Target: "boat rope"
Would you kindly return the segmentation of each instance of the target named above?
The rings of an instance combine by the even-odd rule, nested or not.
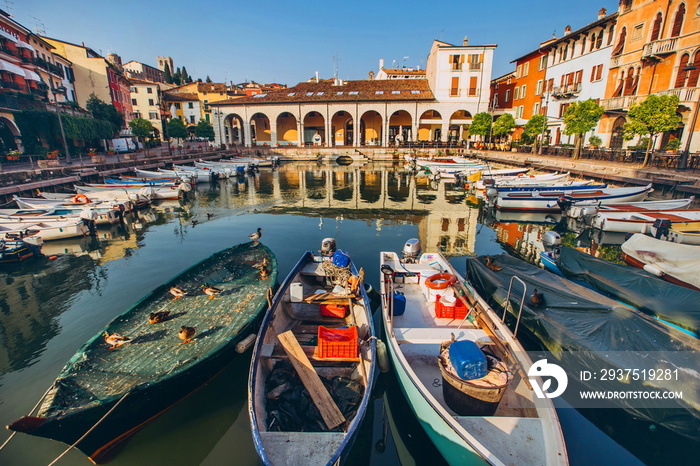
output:
[[[272,294],[272,289],[270,286],[267,291],[266,296],[269,310],[270,309],[272,308],[272,300],[271,302]]]
[[[46,391],[35,405],[28,414],[29,417],[44,399],[53,386],[52,384]],[[14,431],[8,438],[0,447],[0,451],[5,447],[14,436],[17,432],[18,431]]]
[[[121,403],[129,394],[131,392],[128,392],[122,396],[108,412],[98,420],[98,422],[91,427],[88,431],[75,442],[71,445],[60,455],[47,466],[52,466],[66,454],[71,450],[88,435]]]

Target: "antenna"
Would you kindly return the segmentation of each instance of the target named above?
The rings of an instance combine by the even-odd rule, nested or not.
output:
[[[440,41],[444,41],[443,40],[444,29],[441,30]]]
[[[403,59],[403,68],[406,68],[406,64],[405,66],[406,60],[410,57],[408,56],[404,56]]]
[[[341,57],[339,55],[337,50],[336,54],[333,58],[334,68],[334,80],[338,80],[339,68],[339,62],[341,61]]]
[[[12,6],[9,6],[14,4],[14,2],[8,0],[4,0],[5,6],[5,10],[8,14],[10,11],[11,7]],[[11,14],[10,16],[12,16]]]
[[[35,20],[35,28],[37,32],[44,36],[46,36],[46,29],[44,23],[38,18],[34,16],[31,17]]]

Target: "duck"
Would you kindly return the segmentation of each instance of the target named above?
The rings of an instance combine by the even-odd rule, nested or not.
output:
[[[256,244],[259,242],[258,241],[262,235],[262,230],[261,228],[257,228],[257,232],[250,234],[249,237],[252,241],[253,239],[254,244]]]
[[[486,259],[486,263],[487,267],[493,271],[497,272],[503,269],[499,266],[493,263],[492,262],[492,258],[489,256],[487,256]]]
[[[545,300],[544,296],[543,294],[538,292],[537,289],[533,289],[533,294],[531,298],[531,303],[537,306],[544,304]]]
[[[214,217],[214,214],[212,213],[207,213],[206,216],[207,214],[207,219],[210,219]]]
[[[154,313],[150,313],[148,320],[150,324],[154,324],[158,323],[163,322],[167,319],[170,313],[170,311],[161,311]]]
[[[192,220],[191,222],[193,227],[197,225],[200,222],[197,220]]]
[[[267,258],[264,258],[262,263],[260,265],[261,273],[261,277],[262,279],[266,279],[268,276],[268,272],[267,268],[268,262]]]
[[[189,342],[195,334],[196,332],[196,327],[181,326],[181,328],[178,334],[178,335],[180,339],[185,340],[181,343],[181,345]]]
[[[215,295],[219,294],[223,291],[222,290],[213,286],[209,286],[206,282],[203,286],[203,290],[205,294],[209,295],[211,297],[208,299],[213,299]]]
[[[104,333],[105,342],[110,345],[110,349],[114,349],[122,345],[131,341],[131,338],[117,333],[109,334],[106,330]]]
[[[169,291],[171,294],[175,296],[174,300],[176,300],[181,297],[187,294],[188,293],[181,288],[182,287],[176,286],[172,286]]]

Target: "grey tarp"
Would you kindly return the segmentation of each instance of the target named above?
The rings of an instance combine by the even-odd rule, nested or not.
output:
[[[679,369],[680,380],[664,381],[626,382],[614,388],[624,390],[636,389],[643,390],[683,391],[683,399],[673,400],[673,408],[661,408],[654,402],[623,400],[616,400],[614,405],[626,410],[636,417],[657,423],[679,434],[698,440],[700,436],[700,364],[698,360],[700,341],[679,330],[670,327],[642,313],[564,278],[505,254],[492,257],[492,262],[502,268],[496,272],[486,267],[484,257],[467,258],[467,277],[481,295],[498,311],[503,309],[511,277],[515,275],[526,283],[527,291],[519,332],[525,329],[548,351],[556,352],[561,359],[557,363],[562,365],[573,381],[590,390],[611,390],[610,382],[598,380],[583,381],[576,377],[580,370],[597,370],[601,368],[621,368],[652,369],[661,366]],[[512,315],[518,311],[523,287],[515,284],[510,301],[509,311]],[[530,299],[535,288],[543,297],[543,302],[537,306]],[[654,357],[655,352],[665,352],[663,362]]]

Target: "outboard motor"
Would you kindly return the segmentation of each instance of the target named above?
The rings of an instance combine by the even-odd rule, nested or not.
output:
[[[488,200],[492,202],[495,200],[498,194],[498,192],[497,190],[493,188],[490,188],[486,190],[485,194]]]
[[[219,173],[217,172],[212,171],[210,174],[210,181],[215,181],[219,179]]]
[[[178,187],[178,197],[186,201],[188,197],[192,190],[192,188],[191,184],[184,182],[182,182]]]
[[[322,257],[331,258],[334,254],[336,250],[336,242],[334,238],[327,238],[323,239],[320,252]]]
[[[551,230],[544,233],[542,240],[543,245],[546,252],[551,252],[554,260],[558,258],[560,250],[561,244],[561,239],[560,235],[556,232]]]
[[[654,221],[653,226],[655,229],[655,233],[654,237],[657,239],[661,239],[664,236],[668,236],[672,223],[670,219],[658,218]]]
[[[402,253],[402,260],[407,263],[416,263],[421,253],[421,244],[419,239],[413,238],[407,241],[404,246]]]
[[[569,208],[573,205],[573,199],[568,196],[564,196],[557,199],[557,203],[563,213],[565,214]]]

